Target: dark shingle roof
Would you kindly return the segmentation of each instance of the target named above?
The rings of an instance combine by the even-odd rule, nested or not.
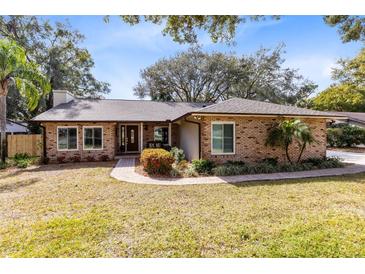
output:
[[[199,109],[208,104],[198,103],[188,103],[162,102],[139,100],[125,100],[103,99],[75,99],[73,101],[59,105],[35,117],[32,121],[162,121],[173,120],[180,117],[189,112]]]
[[[227,114],[240,114],[263,115],[269,115],[308,116],[335,117],[339,116],[332,113],[313,110],[309,109],[283,105],[265,102],[238,98],[234,98],[203,108],[195,113],[203,113],[220,114],[218,113]]]
[[[362,124],[365,124],[365,113],[363,112],[330,112],[334,114],[334,115],[341,116],[345,116],[346,120],[352,121],[355,122]]]
[[[160,121],[175,120],[189,113],[216,114],[246,114],[255,116],[262,115],[312,116],[331,117],[344,116],[337,114],[307,109],[264,102],[237,98],[234,98],[215,104],[172,102],[162,102],[139,100],[90,99],[76,99],[70,102],[59,105],[33,118],[33,121],[147,121]]]

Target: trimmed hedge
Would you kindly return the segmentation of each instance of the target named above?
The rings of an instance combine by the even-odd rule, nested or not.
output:
[[[258,174],[266,173],[285,172],[304,171],[318,169],[343,167],[343,163],[342,163],[336,158],[310,158],[299,163],[291,164],[285,164],[281,165],[277,164],[273,161],[269,162],[270,161],[264,161],[260,163],[256,164],[250,164],[240,163],[234,162],[228,163],[218,166],[212,170],[212,173],[217,176],[230,176],[235,175]]]
[[[162,175],[169,174],[172,169],[172,164],[174,163],[174,159],[170,153],[166,150],[158,148],[150,148],[148,149],[144,149],[142,152],[140,160],[142,164],[145,171],[149,174],[157,174]]]

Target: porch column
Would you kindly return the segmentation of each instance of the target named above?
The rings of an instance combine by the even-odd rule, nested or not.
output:
[[[142,152],[143,148],[143,130],[144,132],[143,126],[143,122],[141,122],[140,125],[140,152]]]
[[[172,125],[171,127],[172,123],[170,122],[169,121],[168,130],[168,143],[170,147],[172,143],[172,137],[171,139],[172,134],[171,131]]]

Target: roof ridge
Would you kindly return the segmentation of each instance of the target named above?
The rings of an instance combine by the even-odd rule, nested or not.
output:
[[[189,102],[171,101],[160,101],[148,100],[134,99],[130,99],[112,98],[83,98],[75,97],[76,100],[95,100],[114,101],[125,101],[142,102],[146,102],[161,103],[165,103],[184,104],[208,104],[210,103],[200,102]]]

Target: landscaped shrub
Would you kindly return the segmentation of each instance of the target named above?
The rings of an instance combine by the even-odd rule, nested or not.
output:
[[[95,161],[95,157],[91,155],[88,155],[86,158],[87,161],[90,162],[94,162]]]
[[[214,175],[219,176],[229,176],[246,174],[250,174],[251,172],[251,167],[248,165],[228,164],[223,164],[225,165],[220,165],[214,168],[212,172],[213,172]]]
[[[176,164],[177,164],[184,160],[185,159],[185,155],[183,150],[176,147],[172,147],[174,148],[171,148],[170,153],[171,155],[174,159]]]
[[[204,159],[199,159],[201,160],[194,160],[192,161],[192,165],[195,171],[200,174],[211,174],[212,170],[213,169],[215,165],[213,161]]]
[[[350,147],[362,144],[365,144],[365,129],[356,126],[344,124],[339,124],[341,125],[335,125],[330,128],[327,129],[327,142],[329,146],[334,147]]]
[[[277,166],[278,164],[278,158],[268,157],[270,158],[266,158],[261,161],[261,163],[265,163],[273,166]]]
[[[107,162],[105,161],[109,161],[109,156],[107,155],[101,155],[100,157],[100,161]]]
[[[58,156],[57,158],[57,162],[61,164],[65,162],[65,156]]]
[[[217,176],[231,176],[235,175],[256,174],[266,173],[285,172],[305,171],[310,170],[328,168],[334,168],[343,167],[343,163],[342,163],[336,158],[310,158],[305,160],[300,163],[287,163],[282,165],[278,164],[263,162],[256,164],[240,164],[233,162],[228,162],[213,169],[213,174]]]
[[[6,162],[0,162],[0,171],[2,169],[6,169],[8,166]]]
[[[176,165],[178,169],[182,170],[187,168],[188,166],[188,161],[184,160],[181,161]]]
[[[38,157],[31,156],[26,153],[17,153],[15,155],[12,160],[13,160],[15,166],[21,168],[25,168],[31,165],[36,163],[38,159]]]
[[[77,155],[76,155],[72,157],[71,156],[71,161],[74,162],[80,162],[81,161],[81,157]]]
[[[163,149],[157,149],[152,148],[148,149],[144,149],[142,152],[140,160],[142,164],[145,171],[149,174],[169,174],[172,168],[172,164],[174,163],[174,159],[171,154],[167,151]]]

